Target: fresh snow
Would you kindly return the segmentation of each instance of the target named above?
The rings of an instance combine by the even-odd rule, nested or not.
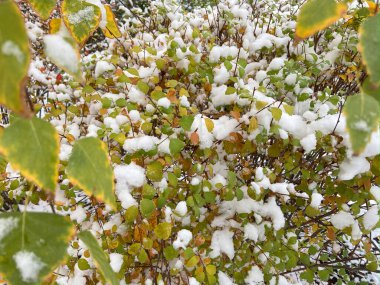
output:
[[[0,218],[0,242],[1,242],[3,238],[4,238],[14,229],[18,226],[19,219],[14,217],[10,217],[6,218]]]
[[[35,283],[38,279],[40,272],[43,268],[45,265],[37,255],[30,251],[23,250],[16,253],[13,257],[14,260],[17,268],[21,274],[22,279],[24,282],[31,283]]]

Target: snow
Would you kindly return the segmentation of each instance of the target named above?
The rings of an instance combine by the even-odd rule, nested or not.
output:
[[[346,158],[340,166],[340,171],[338,177],[342,180],[349,180],[353,179],[356,175],[366,172],[370,170],[370,165],[368,161],[365,158],[361,157],[353,157],[351,158]]]
[[[316,137],[314,133],[312,133],[301,139],[300,142],[305,151],[305,153],[308,153],[316,148],[316,146],[317,142]]]
[[[210,254],[210,257],[213,258],[219,257],[221,253],[225,253],[229,258],[231,260],[232,260],[235,254],[233,239],[234,233],[230,231],[225,229],[226,230],[218,230],[214,232],[212,237],[210,249],[211,247],[212,251]]]
[[[218,280],[220,285],[234,285],[234,284],[231,279],[230,279],[228,275],[221,271],[219,271],[218,274]]]
[[[379,186],[373,185],[370,190],[370,192],[373,196],[377,202],[380,202],[380,188]]]
[[[101,29],[105,29],[107,24],[107,14],[106,10],[104,6],[101,2],[101,0],[85,0],[86,2],[94,5],[99,7],[99,8],[101,12],[101,19],[99,25],[99,26]]]
[[[293,74],[295,73],[287,75],[286,79],[285,77],[285,82],[287,85],[294,86],[296,84],[297,78],[297,74]]]
[[[165,97],[164,97],[162,98],[161,98],[158,100],[157,105],[161,107],[166,108],[166,109],[170,107],[171,103],[169,99]]]
[[[316,209],[318,209],[321,204],[321,203],[323,200],[324,199],[322,195],[316,192],[314,192],[311,197],[311,201],[310,206]]]
[[[225,94],[227,90],[227,86],[226,85],[222,85],[218,87],[215,85],[213,85],[211,92],[211,99],[214,106],[215,107],[223,106],[225,105],[229,105],[233,103],[237,97],[237,94],[235,93],[227,95]]]
[[[112,253],[109,255],[110,259],[110,265],[112,269],[115,273],[118,273],[120,270],[123,263],[123,255],[122,255],[118,253]]]
[[[82,22],[85,21],[91,21],[94,17],[94,7],[92,6],[88,6],[83,9],[78,11],[78,12],[70,14],[67,15],[68,22],[73,25],[77,25]]]
[[[18,226],[19,218],[13,217],[10,217],[6,218],[0,218],[0,243],[4,237],[5,238],[13,229],[14,229]]]
[[[71,220],[75,220],[78,222],[76,223],[81,223],[87,218],[86,211],[81,205],[77,205],[75,210],[70,213],[70,218]]]
[[[215,68],[214,71],[215,75],[214,76],[214,82],[219,84],[223,84],[227,82],[229,79],[229,73],[224,65],[223,66],[219,68]]]
[[[235,131],[235,128],[239,125],[238,121],[234,119],[230,119],[230,118],[226,116],[221,116],[218,120],[214,120],[214,128],[212,132],[216,139],[218,140],[222,140],[228,137],[230,133]]]
[[[179,231],[177,235],[177,239],[173,242],[173,247],[176,249],[182,248],[185,249],[190,242],[193,237],[192,233],[189,230],[183,229]]]
[[[244,226],[244,238],[247,239],[254,240],[252,241],[257,242],[259,234],[259,230],[257,226],[249,223]]]
[[[157,138],[152,136],[142,136],[140,137],[128,139],[125,141],[123,146],[124,150],[128,152],[129,153],[133,153],[139,150],[149,151],[155,148],[156,144]]]
[[[20,273],[23,281],[29,283],[33,283],[37,282],[40,272],[43,268],[45,265],[37,255],[30,251],[22,250],[24,251],[18,251],[13,257],[14,260],[16,264],[16,266]]]
[[[285,62],[283,58],[274,58],[269,65],[267,70],[271,71],[272,70],[278,70],[282,68],[284,66]]]
[[[115,166],[114,171],[115,177],[118,184],[127,184],[132,187],[141,187],[144,185],[145,181],[145,169],[140,166],[137,165],[133,162],[128,165],[119,165]]]
[[[136,110],[132,110],[129,112],[129,116],[132,122],[135,123],[140,121],[141,120],[140,113]]]
[[[71,44],[67,41],[65,39],[62,35],[58,34],[54,34],[52,35],[44,35],[43,39],[45,46],[45,53],[47,57],[48,57],[56,64],[60,67],[72,73],[77,73],[79,70],[79,57],[78,53]]]
[[[375,227],[378,222],[379,222],[378,207],[377,205],[374,205],[367,211],[363,217],[363,223],[364,227],[366,230],[370,230]]]
[[[23,62],[25,58],[24,54],[20,48],[15,42],[8,40],[4,42],[1,48],[1,52],[5,55],[10,56],[14,56],[19,63],[21,63]]]
[[[256,285],[263,284],[264,280],[264,275],[260,269],[257,265],[256,265],[252,267],[248,273],[248,275],[245,279],[244,281],[245,281],[247,285]]]
[[[180,201],[177,205],[175,209],[175,213],[179,215],[180,216],[184,216],[186,215],[188,210],[187,208],[186,201]]]
[[[341,210],[338,213],[331,216],[331,222],[334,227],[340,230],[342,230],[353,225],[355,221],[353,216],[349,213]]]
[[[95,78],[97,78],[107,71],[111,71],[115,70],[115,66],[107,61],[101,60],[96,63],[95,72]]]

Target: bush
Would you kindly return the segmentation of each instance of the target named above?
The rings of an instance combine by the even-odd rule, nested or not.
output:
[[[173,1],[152,1],[146,9],[132,8],[117,1],[110,4],[120,20],[119,27],[114,27],[112,17],[107,17],[107,27],[96,21],[97,7],[86,20],[89,25],[78,30],[78,10],[67,1],[61,5],[64,21],[51,19],[48,23],[38,18],[25,3],[18,3],[26,20],[32,58],[26,82],[27,104],[1,101],[17,112],[11,113],[2,107],[2,123],[5,128],[0,134],[1,170],[0,246],[6,248],[0,255],[0,271],[11,284],[38,283],[54,269],[49,281],[53,284],[164,284],[344,284],[373,284],[377,283],[379,245],[377,232],[380,172],[380,148],[377,76],[367,59],[367,42],[359,44],[358,28],[361,38],[367,36],[366,23],[380,17],[373,2],[348,6],[345,18],[328,15],[330,24],[316,29],[303,22],[300,15],[295,33],[299,1],[239,1],[223,0],[212,6],[188,9]],[[8,52],[0,38],[3,56],[14,56],[21,64],[15,48]],[[60,253],[68,241],[68,259],[62,263]],[[300,10],[302,15],[316,2],[311,0]],[[328,4],[335,3],[337,11],[344,7],[334,1],[321,1]],[[33,119],[18,117],[15,113],[31,114]],[[20,268],[22,263],[34,269],[34,273]],[[74,53],[81,46],[81,55]]]

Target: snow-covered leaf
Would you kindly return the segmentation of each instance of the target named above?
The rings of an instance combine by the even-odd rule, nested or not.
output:
[[[100,23],[101,17],[101,11],[99,7],[91,4],[84,1],[78,0],[64,0],[62,3],[62,9],[63,19],[66,26],[78,44],[83,45],[86,41],[98,27]]]
[[[372,133],[374,131],[379,127],[380,111],[380,107],[378,103],[375,99],[370,96],[364,94],[360,94],[348,98],[346,103],[344,107],[344,113],[346,117],[347,123],[347,129],[349,133],[352,146],[355,153],[359,153],[363,151],[366,145],[369,141]]]
[[[14,212],[16,213],[4,213],[0,214],[0,227],[2,230],[0,233],[0,272],[11,285],[41,284],[42,280],[50,274],[63,260],[66,254],[68,243],[74,233],[74,227],[67,219],[62,216],[48,213],[36,213],[32,212],[26,213]]]
[[[108,5],[104,5],[106,12],[107,23],[105,28],[102,28],[102,30],[105,36],[109,38],[117,38],[121,37],[121,33],[119,29],[113,12],[112,11],[111,7]]]
[[[27,74],[30,58],[28,39],[23,19],[14,1],[7,0],[0,2],[0,86],[0,104],[4,105],[16,112],[21,113],[27,113],[27,109],[24,98],[25,91],[24,88],[24,80]]]

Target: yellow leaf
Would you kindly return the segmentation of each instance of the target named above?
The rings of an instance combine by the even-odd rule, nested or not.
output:
[[[104,5],[106,11],[107,23],[105,28],[103,29],[102,30],[105,36],[109,38],[117,38],[121,37],[121,33],[117,25],[114,15],[110,6],[108,5]]]
[[[214,128],[214,124],[212,120],[208,118],[205,118],[205,123],[208,131],[211,132],[212,132]]]

